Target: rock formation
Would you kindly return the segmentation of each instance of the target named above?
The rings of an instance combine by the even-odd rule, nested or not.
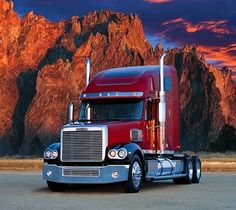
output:
[[[60,127],[66,120],[66,108],[69,101],[75,101],[77,111],[79,95],[84,87],[85,67],[85,58],[89,57],[91,61],[92,76],[98,72],[107,68],[137,65],[148,65],[155,64],[164,50],[159,43],[154,50],[145,37],[140,19],[135,15],[130,15],[109,11],[93,12],[83,17],[75,16],[66,21],[60,22],[51,22],[40,16],[34,15],[32,11],[20,19],[14,11],[12,1],[0,0],[0,107],[0,118],[2,122],[0,126],[0,154],[4,155],[21,154],[41,154],[47,145],[58,140]],[[220,71],[213,66],[207,65],[202,57],[199,57],[194,46],[187,46],[182,49],[171,49],[167,51],[167,63],[175,65],[178,73],[180,88],[181,130],[183,149],[200,150],[220,150],[219,146],[227,135],[235,135],[236,119],[235,115],[236,93],[235,85],[231,78],[231,71],[225,68]],[[236,145],[235,138],[226,143]]]
[[[236,92],[236,87],[234,82],[231,77],[231,71],[229,70],[226,72],[220,71],[213,66],[206,64],[197,54],[194,46],[188,46],[180,50],[172,50],[171,53],[174,58],[174,64],[177,70],[179,78],[180,103],[181,119],[182,149],[198,151],[201,150],[214,150],[216,141],[225,125],[231,125],[236,126],[235,114]],[[224,151],[226,149],[217,144],[218,150]],[[236,144],[232,139],[232,146]],[[231,133],[235,133],[235,129],[234,131]],[[229,146],[228,150],[231,150]]]

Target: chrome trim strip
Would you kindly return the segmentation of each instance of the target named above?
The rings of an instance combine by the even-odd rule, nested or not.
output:
[[[165,150],[164,152],[160,150],[157,150],[157,154],[172,154],[176,153],[172,150]]]
[[[102,98],[106,97],[104,98],[111,97],[141,97],[145,94],[142,92],[122,92],[116,91],[118,92],[103,92],[97,93],[99,92],[95,93],[87,93],[81,94],[80,98],[82,99],[91,98],[101,98],[102,96]]]
[[[63,166],[62,169],[62,176],[66,176],[79,177],[100,177],[100,168],[96,167],[77,167]],[[83,171],[81,170],[87,171],[96,170],[98,171],[98,175],[88,175],[90,176],[82,175],[72,175],[74,174],[69,175],[65,175],[65,170],[76,170],[74,171],[79,170]]]
[[[157,150],[142,150],[144,154],[157,154],[156,151]]]
[[[166,150],[163,152],[165,153],[161,152],[161,150],[156,150],[158,151],[154,150],[142,150],[144,154],[173,154],[176,153],[172,150]]]
[[[146,176],[146,179],[153,178],[151,179],[160,180],[165,180],[169,179],[178,178],[186,177],[188,175],[186,174],[174,174],[172,175],[157,176]]]

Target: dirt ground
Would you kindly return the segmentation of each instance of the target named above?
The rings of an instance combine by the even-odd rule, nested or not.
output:
[[[230,155],[225,154],[221,154],[215,153],[211,154],[203,153],[204,154],[200,155],[202,163],[202,170],[205,171],[216,171],[218,172],[223,171],[236,172],[236,155],[234,154],[228,154]],[[41,170],[43,162],[43,159],[37,158],[31,158],[23,159],[19,157],[13,158],[8,158],[4,157],[6,158],[0,158],[0,171],[36,171]]]

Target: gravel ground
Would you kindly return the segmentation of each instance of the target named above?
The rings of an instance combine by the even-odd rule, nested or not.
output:
[[[232,172],[207,172],[203,173],[201,183],[189,185],[175,185],[170,181],[154,182],[145,184],[139,193],[135,194],[129,194],[123,193],[121,184],[111,185],[83,185],[73,186],[65,192],[61,193],[53,193],[48,190],[44,181],[41,176],[41,173],[29,172],[0,172],[0,209],[3,210],[46,210],[58,209],[77,210],[90,210],[94,209],[98,210],[111,209],[146,209],[166,209],[195,209],[199,210],[210,209],[229,209],[236,210],[236,173]]]

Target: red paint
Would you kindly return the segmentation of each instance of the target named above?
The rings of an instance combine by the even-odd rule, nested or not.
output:
[[[110,149],[118,144],[125,144],[129,142],[130,138],[130,129],[136,128],[141,129],[140,122],[141,121],[132,121],[128,122],[115,122],[111,124],[108,125],[108,145]]]
[[[158,117],[157,109],[159,100],[158,101],[159,81],[159,66],[142,66],[140,67],[134,67],[114,69],[101,72],[92,79],[86,89],[82,94],[90,93],[111,92],[143,92],[142,100],[144,100],[144,106],[141,121],[120,122],[122,121],[116,122],[108,123],[108,139],[110,148],[121,143],[130,143],[130,129],[135,128],[141,129],[143,132],[143,142],[139,144],[143,150],[160,150],[159,133],[159,129],[155,128],[151,129],[147,129],[146,127],[159,126],[157,121]],[[178,83],[176,71],[173,67],[165,66],[165,77],[170,77],[172,82],[172,87],[171,91],[166,91],[166,100],[167,104],[166,111],[166,143],[168,146],[165,150],[178,150],[179,144],[179,106]],[[155,102],[152,108],[155,118],[155,120],[145,120],[145,114],[147,102],[146,102],[148,98],[152,98]],[[113,98],[108,96],[106,100],[112,99]],[[102,99],[98,97],[91,100]],[[116,96],[115,98],[118,100],[121,98]],[[130,76],[129,72],[133,72]]]

